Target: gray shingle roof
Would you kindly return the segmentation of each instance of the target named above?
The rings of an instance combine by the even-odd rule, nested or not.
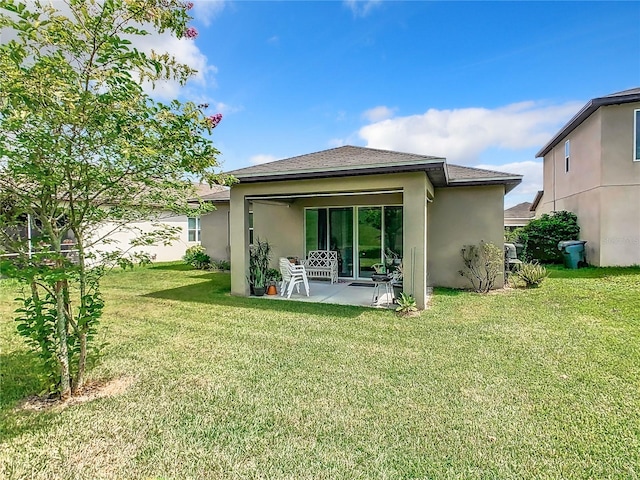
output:
[[[605,96],[592,99],[545,145],[536,155],[536,157],[543,157],[557,145],[601,106],[616,105],[628,103],[640,102],[640,88],[635,88],[613,93]]]
[[[508,192],[521,182],[521,176],[495,171],[451,165],[447,165],[445,158],[352,146],[344,146],[327,150],[253,166],[228,172],[244,183],[291,179],[316,178],[415,171],[426,171],[434,186],[489,184],[505,184]]]
[[[370,168],[386,168],[395,166],[418,165],[432,163],[442,163],[445,159],[437,157],[352,146],[343,146],[335,148],[266,163],[228,172],[241,180],[248,178],[281,174],[309,173],[316,172],[326,173],[333,171],[360,170]]]
[[[222,187],[225,189],[201,196],[202,200],[214,202],[228,202],[230,199],[230,189]]]
[[[535,213],[529,210],[532,204],[529,202],[524,202],[507,209],[505,209],[504,214],[504,218],[533,218],[535,215]]]

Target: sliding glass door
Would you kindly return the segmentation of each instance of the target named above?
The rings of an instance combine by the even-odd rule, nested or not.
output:
[[[402,206],[365,206],[361,207],[311,208],[305,209],[305,239],[306,253],[312,250],[332,250],[338,252],[339,270],[339,277],[362,278],[370,278],[375,271],[374,265],[389,263],[394,256],[402,257],[403,233],[403,217]]]
[[[358,207],[358,278],[370,278],[375,272],[374,265],[379,265],[382,261],[382,207]]]

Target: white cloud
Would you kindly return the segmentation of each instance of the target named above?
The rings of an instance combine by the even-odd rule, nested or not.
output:
[[[383,0],[344,0],[344,4],[350,9],[355,17],[364,17],[368,15],[373,8],[381,4]]]
[[[378,106],[363,112],[362,117],[371,122],[378,122],[392,117],[396,109],[394,107],[393,109],[385,106]]]
[[[252,165],[256,165],[271,162],[277,160],[278,158],[272,155],[266,154],[259,154],[252,156],[249,160]]]
[[[422,154],[446,157],[449,162],[469,165],[477,162],[481,153],[490,148],[513,150],[543,146],[560,127],[581,107],[582,103],[570,102],[559,105],[548,105],[531,101],[512,104],[494,109],[480,108],[468,108],[448,110],[429,109],[425,114],[392,118],[366,125],[359,130],[359,136],[366,141],[367,147],[412,152]]]
[[[209,26],[214,18],[225,8],[225,0],[196,0],[193,7],[192,14],[195,20],[202,22],[205,26]]]
[[[543,186],[543,165],[542,161],[523,161],[521,162],[515,162],[499,165],[490,165],[486,164],[474,165],[474,167],[516,174],[523,175],[522,183],[513,192],[521,195],[525,195],[533,198],[538,190],[542,190]]]
[[[336,138],[332,138],[326,143],[332,148],[340,147],[346,145],[346,144],[344,139]]]
[[[279,36],[275,35],[267,39],[267,41],[268,43],[274,45],[278,45],[280,41]]]

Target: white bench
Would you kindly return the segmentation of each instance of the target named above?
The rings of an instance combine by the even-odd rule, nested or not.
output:
[[[301,262],[304,266],[308,277],[319,278],[329,278],[332,284],[338,282],[338,257],[336,251],[314,250],[308,253],[307,259]]]

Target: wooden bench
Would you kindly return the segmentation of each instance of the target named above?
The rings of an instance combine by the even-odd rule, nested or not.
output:
[[[336,251],[314,250],[308,253],[307,259],[302,261],[308,277],[317,278],[328,278],[332,284],[338,282],[338,257]]]

